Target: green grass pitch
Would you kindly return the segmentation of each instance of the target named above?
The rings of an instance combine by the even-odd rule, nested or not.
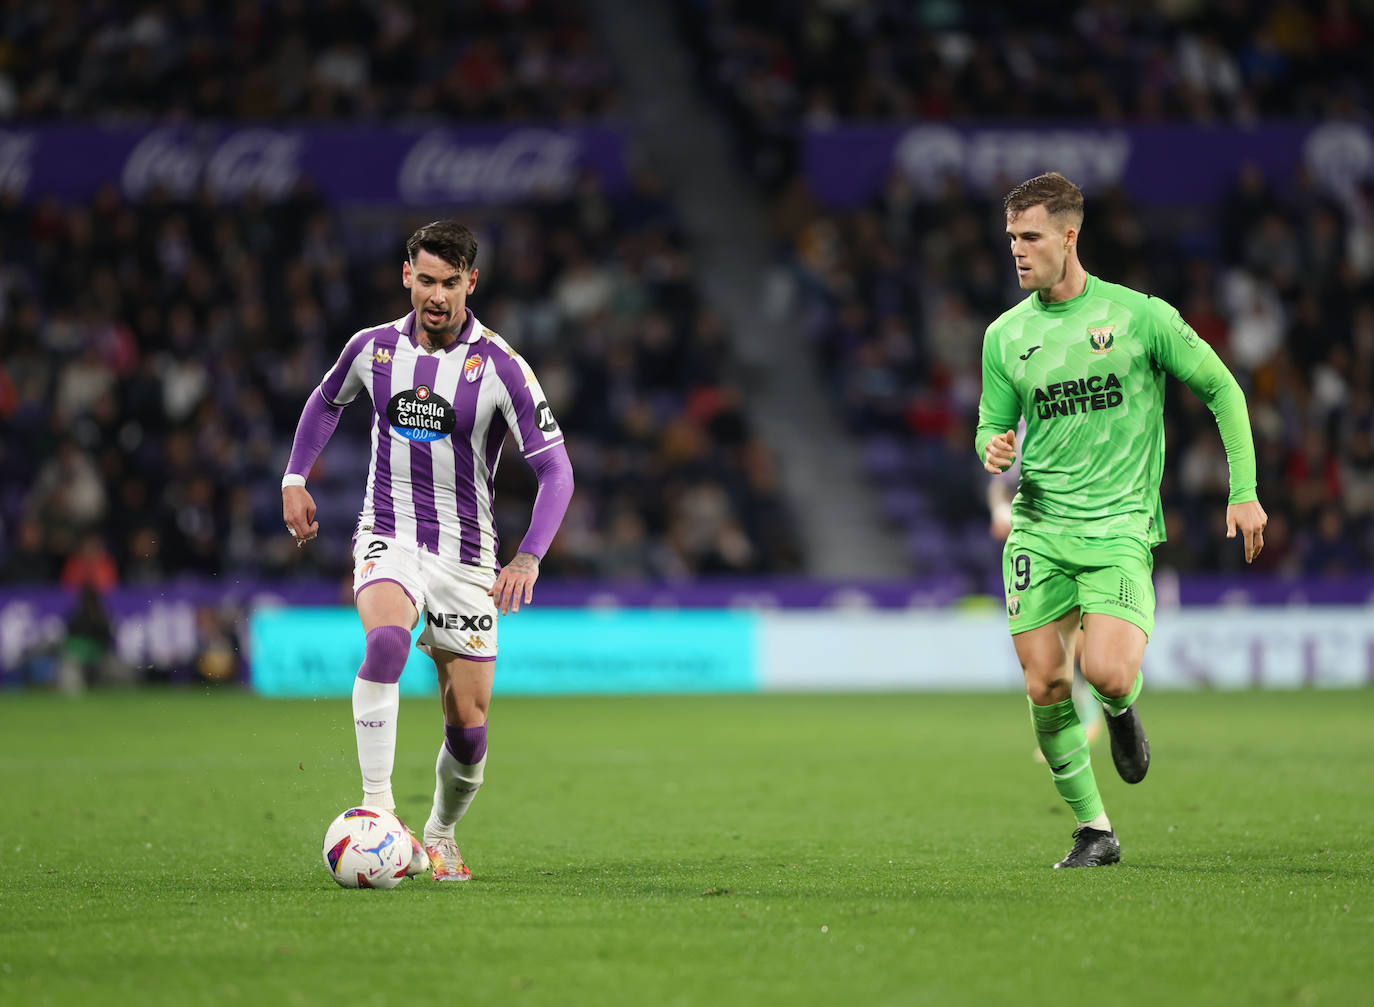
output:
[[[1125,853],[1121,866],[1080,872],[1048,869],[1070,846],[1071,821],[1037,763],[1023,697],[1012,695],[802,696],[496,699],[487,783],[458,835],[476,880],[463,886],[411,880],[392,891],[341,891],[326,875],[319,848],[326,823],[359,796],[348,700],[268,701],[231,691],[92,694],[86,698],[11,693],[1,699],[0,768],[4,797],[0,826],[0,1004],[621,1004],[630,1005],[841,1004],[1354,1004],[1374,1000],[1374,691],[1332,693],[1146,694],[1140,705],[1155,753],[1149,779],[1132,788],[1116,779],[1104,738],[1095,746],[1095,769]],[[428,810],[439,725],[437,702],[405,702],[395,780],[401,814],[418,828]]]

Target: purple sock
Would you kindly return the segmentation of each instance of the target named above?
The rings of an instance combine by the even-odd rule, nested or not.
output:
[[[462,765],[476,765],[485,756],[487,749],[487,727],[485,723],[477,727],[467,728],[445,724],[445,745],[453,757]]]
[[[358,673],[358,678],[375,683],[392,684],[398,682],[408,657],[411,643],[410,632],[399,626],[379,626],[367,633],[364,659]]]

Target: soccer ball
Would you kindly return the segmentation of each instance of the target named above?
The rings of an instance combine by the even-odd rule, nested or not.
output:
[[[339,815],[326,830],[323,846],[324,861],[335,881],[344,888],[393,888],[403,879],[412,855],[412,844],[407,830],[395,815],[382,809],[363,806],[351,808]]]

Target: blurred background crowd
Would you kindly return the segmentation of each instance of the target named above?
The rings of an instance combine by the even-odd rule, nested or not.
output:
[[[699,78],[731,122],[740,156],[772,200],[782,259],[793,276],[817,373],[864,459],[888,519],[906,530],[912,568],[931,573],[995,569],[1000,550],[988,541],[982,472],[965,464],[980,388],[981,331],[1021,297],[1008,265],[1000,200],[969,191],[954,176],[936,193],[923,192],[898,171],[872,204],[854,212],[828,213],[810,197],[798,150],[803,128],[825,129],[846,121],[1008,121],[1242,123],[1294,119],[1368,119],[1374,104],[1374,9],[1337,0],[1315,5],[1294,2],[963,4],[938,3],[717,3],[680,0],[679,24],[692,45]],[[1260,494],[1271,520],[1259,567],[1284,574],[1340,575],[1374,566],[1374,188],[1367,183],[1340,201],[1301,176],[1273,186],[1255,166],[1246,166],[1220,205],[1190,205],[1147,214],[1122,190],[1090,194],[1080,250],[1089,272],[1170,300],[1231,368],[1247,393],[1255,436]],[[1169,541],[1155,552],[1157,566],[1184,571],[1232,570],[1242,558],[1220,538],[1228,483],[1225,459],[1210,414],[1186,389],[1171,381],[1166,416],[1168,459],[1163,492]]]
[[[1001,204],[952,180],[934,195],[896,175],[868,207],[828,212],[810,197],[796,157],[800,130],[852,119],[1254,121],[1278,117],[1368,117],[1374,80],[1369,9],[1331,2],[985,5],[808,0],[804,3],[678,2],[679,35],[776,224],[777,262],[802,323],[797,340],[906,552],[911,575],[960,573],[979,591],[999,569],[984,506],[986,478],[972,450],[982,329],[1020,296],[1005,257]],[[91,202],[0,203],[0,584],[59,582],[72,589],[200,576],[341,576],[368,463],[365,408],[350,409],[311,478],[323,531],[317,549],[297,550],[282,529],[278,484],[301,405],[352,332],[408,310],[399,272],[405,234],[428,218],[411,209],[331,205],[305,181],[284,203],[125,195],[112,183]],[[573,578],[679,580],[701,575],[807,573],[809,548],[778,472],[777,452],[751,420],[741,333],[705,294],[672,190],[660,167],[638,158],[628,191],[611,196],[589,175],[559,201],[462,212],[481,240],[475,312],[531,360],[568,435],[579,492],[544,571]],[[278,3],[104,3],[5,4],[0,12],[0,116],[15,122],[240,120],[564,122],[620,116],[623,83],[580,6],[527,0],[282,0]],[[1272,518],[1261,566],[1280,573],[1352,573],[1374,562],[1374,190],[1338,204],[1297,180],[1278,191],[1256,171],[1241,172],[1224,204],[1148,215],[1122,190],[1090,195],[1081,252],[1089,272],[1168,298],[1233,369],[1249,396],[1263,502]],[[1226,465],[1208,412],[1176,383],[1170,389],[1165,497],[1169,538],[1156,564],[1183,571],[1234,568],[1241,556],[1220,538]],[[508,456],[496,491],[505,557],[520,539],[534,485],[526,469]]]
[[[304,191],[266,215],[260,205],[179,204],[154,196],[132,207],[109,188],[93,207],[47,203],[14,213],[6,276],[0,411],[5,430],[5,581],[156,583],[176,574],[342,574],[352,567],[347,548],[366,477],[370,448],[366,407],[349,409],[309,483],[325,530],[315,548],[299,551],[282,529],[279,477],[302,406],[352,332],[409,310],[400,279],[404,237],[424,219],[385,218],[382,233],[329,211]],[[471,302],[484,323],[506,336],[531,361],[569,438],[580,491],[545,569],[563,574],[676,578],[687,574],[795,568],[800,560],[766,448],[752,435],[731,378],[729,333],[695,290],[674,217],[656,176],[645,172],[627,196],[611,202],[589,180],[573,199],[498,216],[468,215],[479,234],[479,287]],[[510,552],[523,532],[535,484],[518,460],[498,470],[498,520]],[[387,247],[376,256],[349,254],[367,236]]]
[[[429,217],[327,205],[307,186],[269,209],[254,197],[226,206],[205,193],[182,202],[157,189],[132,204],[111,184],[91,203],[6,206],[0,293],[0,422],[5,430],[2,579],[6,582],[154,583],[179,575],[344,575],[351,567],[347,544],[366,477],[369,442],[364,408],[350,409],[310,481],[325,533],[311,550],[298,551],[281,529],[279,475],[302,405],[351,333],[409,310],[399,274],[405,236]],[[731,374],[731,335],[697,290],[670,195],[654,172],[641,168],[627,193],[612,199],[587,175],[570,198],[502,211],[472,210],[462,216],[479,234],[480,283],[472,307],[531,361],[570,440],[579,492],[545,568],[546,573],[670,579],[703,573],[798,569],[802,559],[767,449],[752,433]],[[166,8],[110,4],[93,21],[83,4],[17,14],[11,81],[21,114],[108,116],[420,114],[501,119],[603,115],[613,107],[608,64],[575,14],[561,5],[527,3],[398,5],[338,2],[221,6],[189,2]],[[507,558],[522,534],[535,484],[518,460],[500,468],[497,499]],[[357,88],[341,89],[333,76],[344,59],[355,61]],[[244,88],[273,92],[277,104],[243,103]],[[90,87],[56,88],[65,71]]]
[[[970,4],[935,0],[675,0],[682,34],[691,44],[699,74],[738,130],[741,153],[758,179],[770,186],[786,182],[795,172],[799,128],[831,126],[843,121],[906,120],[1058,120],[1082,122],[1211,122],[1365,117],[1374,93],[1374,63],[1367,56],[1374,20],[1367,4],[1338,0],[1304,3],[1293,0],[1159,0],[1153,3],[1059,0],[1034,4]]]
[[[572,121],[613,115],[619,102],[612,67],[576,5],[534,0],[483,2],[432,0],[283,0],[276,2],[185,0],[163,3],[131,3],[114,0],[57,0],[42,4],[6,3],[0,16],[4,28],[0,69],[0,118],[144,121],[307,119],[343,123],[382,117],[404,121]]]
[[[1079,249],[1088,271],[1171,301],[1228,365],[1247,393],[1256,450],[1261,500],[1271,518],[1258,568],[1288,574],[1353,574],[1374,564],[1374,210],[1374,193],[1366,192],[1363,212],[1353,220],[1329,200],[1281,197],[1248,170],[1204,227],[1220,246],[1208,251],[1186,225],[1151,221],[1120,191],[1090,199]],[[989,563],[982,471],[962,466],[977,422],[982,329],[1017,299],[1008,288],[1001,206],[952,189],[936,201],[918,197],[896,178],[875,206],[852,214],[813,214],[796,227],[789,257],[807,308],[807,334],[836,411],[853,436],[890,519],[909,528],[913,564]],[[1169,382],[1166,403],[1166,475],[1162,486],[1168,541],[1155,552],[1157,566],[1186,572],[1237,569],[1243,559],[1222,537],[1229,472],[1211,413],[1179,382]]]

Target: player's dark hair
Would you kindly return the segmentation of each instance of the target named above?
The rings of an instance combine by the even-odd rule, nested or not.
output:
[[[418,228],[406,241],[407,257],[413,266],[417,251],[424,250],[438,257],[461,271],[469,269],[475,262],[477,251],[477,239],[469,228],[454,220],[438,220]]]
[[[1084,202],[1083,194],[1078,186],[1057,172],[1049,172],[1030,179],[1014,187],[1004,198],[1004,207],[1008,217],[1014,217],[1036,205],[1043,205],[1050,216],[1070,214],[1078,227],[1082,225]]]

